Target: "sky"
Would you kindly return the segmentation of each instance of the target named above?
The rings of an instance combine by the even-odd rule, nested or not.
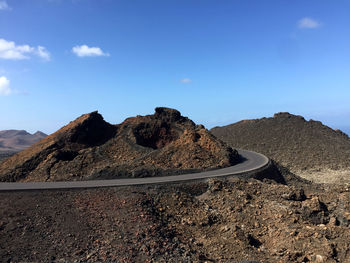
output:
[[[116,124],[131,116],[151,114],[158,105],[177,109],[184,115],[208,128],[230,124],[240,120],[273,116],[277,112],[288,112],[321,121],[328,126],[350,132],[350,0],[129,0],[0,0],[0,129],[24,129],[30,132],[41,131],[51,133],[83,114],[98,110],[108,122]]]

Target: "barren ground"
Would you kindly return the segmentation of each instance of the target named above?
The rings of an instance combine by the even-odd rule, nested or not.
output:
[[[246,120],[222,127],[215,127],[210,131],[217,137],[230,145],[230,146],[259,152],[265,155],[291,170],[293,173],[318,183],[339,183],[350,182],[347,175],[350,174],[350,138],[344,133],[339,130],[334,130],[322,124],[321,122],[312,120],[307,121],[303,117],[294,115],[287,113],[279,113],[270,118],[266,118],[251,120]]]
[[[283,185],[268,181],[263,182],[252,179],[247,180],[231,178],[226,180],[212,179],[208,181],[156,186],[123,187],[91,190],[41,191],[5,193],[0,193],[0,262],[16,262],[25,261],[44,262],[57,261],[94,262],[98,261],[131,262],[236,262],[248,260],[263,262],[350,262],[350,192],[347,186],[318,185],[292,181],[289,185]]]

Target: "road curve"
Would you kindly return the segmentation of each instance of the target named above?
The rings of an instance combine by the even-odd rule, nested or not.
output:
[[[230,167],[197,173],[177,175],[170,176],[156,177],[137,178],[101,180],[79,181],[49,182],[38,182],[16,183],[0,183],[0,191],[10,191],[33,190],[56,189],[92,188],[103,187],[138,185],[163,183],[176,182],[194,180],[233,175],[240,175],[262,169],[268,165],[269,159],[262,154],[250,151],[238,149],[238,151],[242,158],[242,161],[238,164]]]

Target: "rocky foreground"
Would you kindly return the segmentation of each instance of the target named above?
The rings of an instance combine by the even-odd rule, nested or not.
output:
[[[125,187],[89,190],[0,193],[0,262],[176,262],[246,262],[250,260],[258,262],[282,263],[308,262],[345,263],[350,262],[350,191],[348,186],[325,186],[306,183],[300,180],[289,181],[287,185],[264,180],[230,178],[226,180],[215,179],[191,183],[142,187]]]
[[[180,173],[193,172],[230,166],[238,162],[239,157],[237,152],[212,135],[201,125],[197,125],[186,117],[182,116],[177,110],[165,108],[156,108],[154,115],[140,116],[126,119],[122,124],[113,125],[106,122],[101,115],[96,112],[83,115],[66,126],[27,149],[11,157],[0,163],[0,181],[49,181],[103,179],[129,177],[157,176]]]

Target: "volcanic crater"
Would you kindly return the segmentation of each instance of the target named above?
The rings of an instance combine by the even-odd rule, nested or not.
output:
[[[162,107],[157,107],[153,115],[130,117],[120,124],[113,125],[105,121],[98,111],[83,115],[31,147],[9,158],[0,163],[0,181],[50,181],[104,179],[137,177],[158,176],[187,173],[231,166],[237,163],[239,159],[237,151],[233,149],[210,133],[203,125],[197,125],[187,117],[183,117],[178,110]]]

